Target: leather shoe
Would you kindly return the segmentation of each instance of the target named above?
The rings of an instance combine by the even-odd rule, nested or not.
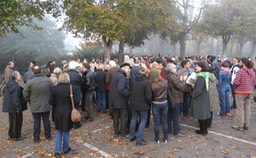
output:
[[[59,153],[54,153],[54,157],[56,158],[60,158],[61,156],[61,154]]]
[[[21,137],[17,138],[13,138],[13,141],[20,141],[24,139]]]
[[[136,136],[130,139],[129,138],[129,142],[132,142],[136,140]]]
[[[147,142],[143,141],[139,142],[138,143],[137,141],[136,146],[143,146],[149,144]]]
[[[71,147],[70,147],[66,150],[68,151],[64,151],[64,154],[68,154],[71,150]]]

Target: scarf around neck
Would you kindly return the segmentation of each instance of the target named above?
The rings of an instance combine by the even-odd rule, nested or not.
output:
[[[206,88],[208,92],[209,88],[209,83],[210,73],[208,72],[199,72],[196,74],[196,78],[198,78],[198,76],[201,76],[205,78]]]

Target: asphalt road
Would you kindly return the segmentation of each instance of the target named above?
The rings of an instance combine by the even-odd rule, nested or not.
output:
[[[234,121],[232,117],[222,117],[215,115],[213,121],[213,125],[211,129],[209,129],[209,134],[206,136],[197,135],[194,131],[198,128],[198,122],[194,120],[189,121],[185,120],[181,120],[181,132],[185,134],[185,137],[177,137],[169,134],[169,142],[165,145],[162,141],[158,145],[154,140],[153,123],[151,122],[150,127],[145,130],[144,138],[149,144],[145,146],[136,146],[134,142],[129,142],[128,140],[116,139],[113,138],[113,129],[112,120],[110,116],[106,114],[100,114],[95,111],[95,121],[88,123],[82,122],[83,126],[79,129],[71,131],[71,142],[72,152],[61,157],[71,158],[75,157],[79,158],[84,157],[88,158],[99,157],[127,157],[170,158],[211,158],[209,157],[218,158],[236,158],[240,157],[245,158],[256,158],[256,111],[253,107],[251,119],[251,124],[248,131],[237,131],[232,129],[231,127]],[[53,157],[55,142],[55,135],[54,124],[52,122],[52,132],[53,139],[49,141],[44,140],[44,134],[43,125],[41,125],[41,136],[42,142],[38,144],[34,144],[32,141],[33,129],[33,121],[32,116],[29,110],[24,111],[24,122],[22,132],[24,140],[16,142],[7,140],[8,134],[8,114],[0,112],[0,154],[2,158],[13,157],[25,158],[48,157]],[[160,134],[162,135],[162,130]]]

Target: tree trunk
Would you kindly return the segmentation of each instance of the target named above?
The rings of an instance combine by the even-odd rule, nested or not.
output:
[[[125,42],[124,44],[124,39],[123,39],[119,41],[119,46],[118,59],[118,63],[120,66],[123,62],[124,52],[124,48]]]
[[[180,56],[183,60],[185,57],[186,42],[185,37],[181,37],[180,41],[179,39],[180,47]]]
[[[198,56],[202,54],[200,52],[201,48],[201,42],[197,41],[196,42],[196,55]]]
[[[228,43],[231,36],[232,35],[222,35],[222,41],[223,47],[222,52],[222,56],[226,54],[227,48]]]
[[[254,60],[254,56],[255,58],[254,53],[256,46],[256,40],[253,40],[252,43],[252,48],[250,52],[250,55],[248,56],[250,56],[252,60]]]
[[[105,64],[109,62],[108,61],[110,60],[110,57],[112,49],[113,43],[111,39],[107,39],[106,37],[101,37],[103,38],[104,46],[104,62]]]

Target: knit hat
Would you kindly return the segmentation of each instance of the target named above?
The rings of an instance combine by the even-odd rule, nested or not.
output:
[[[159,76],[159,73],[157,69],[153,68],[151,69],[150,70],[149,76],[152,78],[155,78]]]

